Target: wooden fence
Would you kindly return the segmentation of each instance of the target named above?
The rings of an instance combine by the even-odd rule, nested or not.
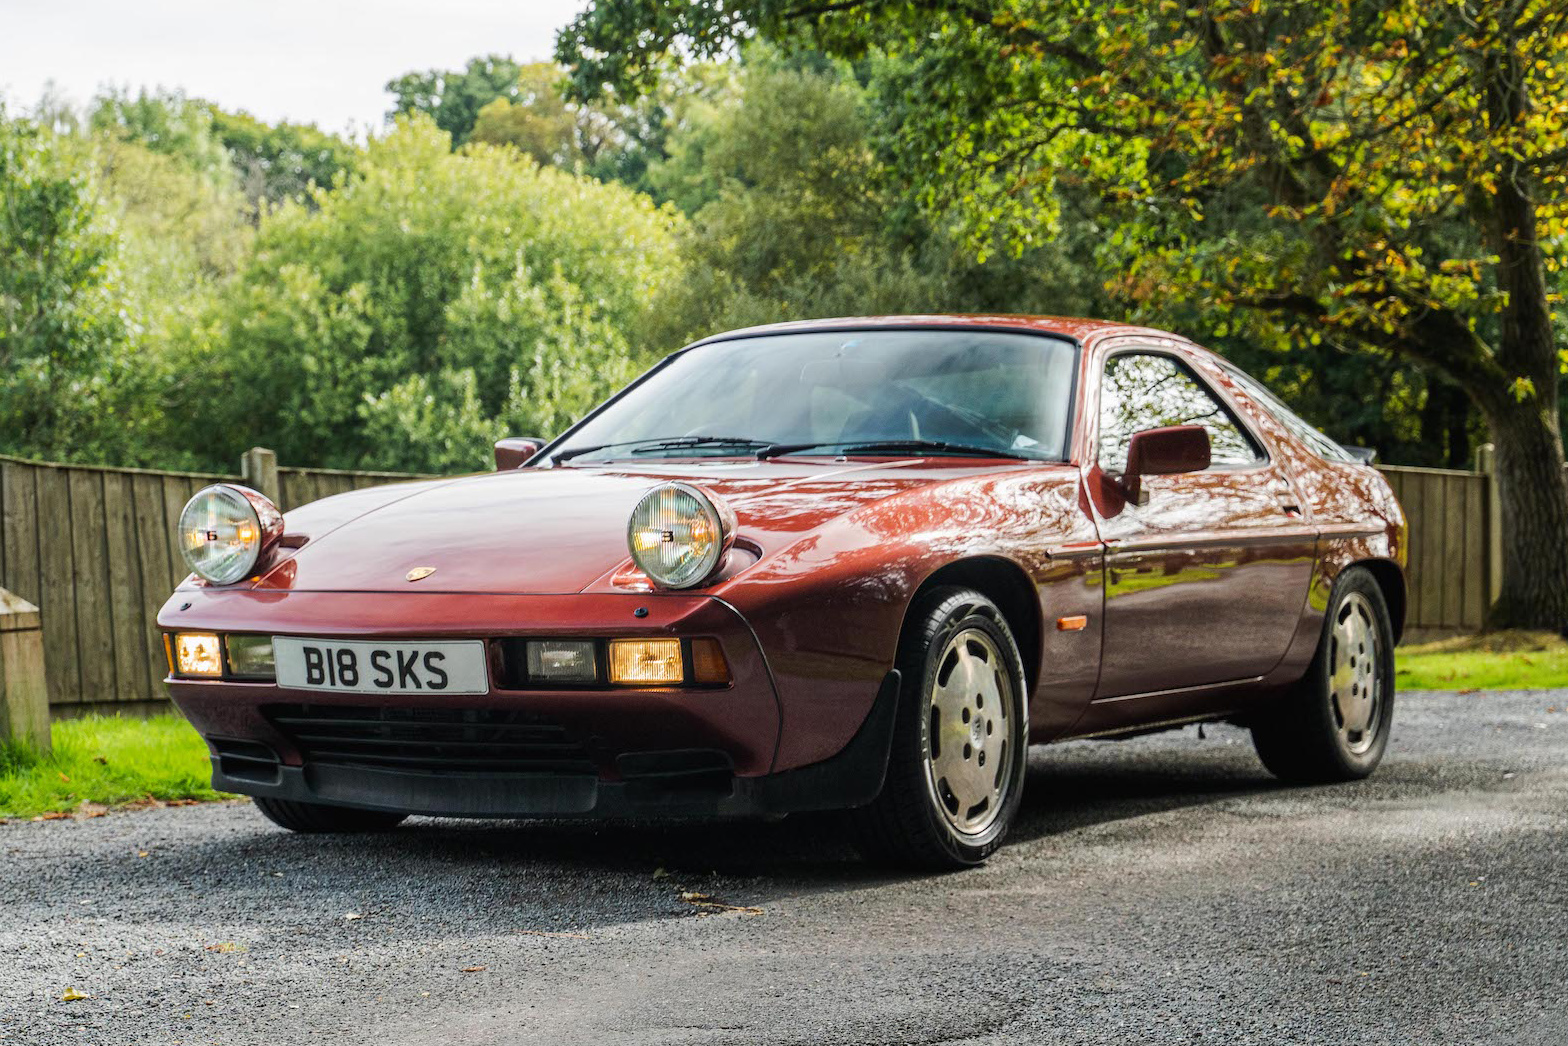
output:
[[[155,622],[157,611],[187,573],[174,541],[174,528],[183,505],[198,489],[214,482],[243,482],[242,477],[45,463],[0,456],[0,587],[40,607],[51,705],[56,716],[115,711],[139,712],[165,706],[165,659]],[[278,504],[286,509],[335,493],[414,477],[400,474],[276,468]]]
[[[269,451],[246,454],[244,477],[44,463],[0,456],[0,585],[41,609],[51,706],[56,717],[99,711],[141,712],[165,707],[165,660],[155,622],[157,610],[187,572],[174,543],[174,527],[183,505],[195,491],[212,482],[244,481],[266,492],[286,509],[351,489],[420,477],[394,473],[278,468]],[[1500,581],[1496,502],[1491,475],[1485,473],[1387,466],[1384,471],[1410,519],[1408,627],[1422,632],[1478,629]]]
[[[1494,480],[1488,472],[1405,467],[1380,468],[1404,508],[1409,524],[1407,575],[1407,629],[1423,633],[1479,630],[1501,584],[1501,557]]]

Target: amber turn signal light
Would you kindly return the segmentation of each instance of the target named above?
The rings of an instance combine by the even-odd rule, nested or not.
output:
[[[677,685],[685,682],[685,672],[680,639],[614,639],[609,642],[609,674],[611,682],[618,685]]]
[[[721,645],[716,638],[697,638],[691,642],[692,666],[692,682],[704,685],[724,685],[731,682],[730,670]]]
[[[173,642],[176,673],[183,676],[218,678],[223,675],[223,662],[220,638],[217,634],[198,632],[174,633]]]

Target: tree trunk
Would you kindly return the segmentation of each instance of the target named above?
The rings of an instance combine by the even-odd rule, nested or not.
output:
[[[1528,409],[1528,402],[1489,418],[1496,455],[1497,487],[1501,510],[1503,573],[1501,593],[1487,620],[1489,628],[1526,628],[1568,632],[1568,480],[1565,476],[1562,445],[1555,427],[1542,412]]]
[[[1558,376],[1560,365],[1540,243],[1533,174],[1517,155],[1505,151],[1499,156],[1497,189],[1491,203],[1490,240],[1497,257],[1497,286],[1505,295],[1496,360],[1509,389],[1488,391],[1485,409],[1494,439],[1502,521],[1503,573],[1501,594],[1488,620],[1492,626],[1568,630],[1568,490],[1559,425]],[[1496,49],[1483,61],[1488,121],[1494,135],[1504,135],[1518,126],[1530,107],[1516,41],[1515,9],[1503,8]]]

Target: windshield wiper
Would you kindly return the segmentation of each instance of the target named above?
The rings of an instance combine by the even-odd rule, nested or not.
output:
[[[816,449],[834,449],[840,454],[886,452],[895,454],[908,453],[915,455],[943,453],[954,455],[996,457],[1018,460],[1037,460],[1029,456],[1005,450],[944,441],[915,439],[860,441],[829,441],[806,443],[768,445],[759,450],[756,456],[761,459]]]
[[[774,445],[768,441],[744,437],[694,435],[677,437],[656,437],[567,449],[552,455],[553,461],[560,462],[586,454],[616,448],[632,448],[628,453],[641,454],[663,450],[715,446],[733,446],[751,449],[767,449]]]

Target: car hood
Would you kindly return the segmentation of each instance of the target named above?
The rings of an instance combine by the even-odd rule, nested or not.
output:
[[[797,461],[661,463],[654,467],[568,467],[522,470],[361,490],[305,506],[286,515],[286,542],[304,544],[284,550],[257,587],[326,591],[420,591],[556,594],[583,591],[627,562],[626,525],[635,503],[655,484],[673,479],[694,483],[725,499],[737,514],[739,535],[768,555],[841,515],[912,489],[998,469],[995,462],[909,460],[890,462]],[[435,568],[417,581],[406,580],[416,568]]]

